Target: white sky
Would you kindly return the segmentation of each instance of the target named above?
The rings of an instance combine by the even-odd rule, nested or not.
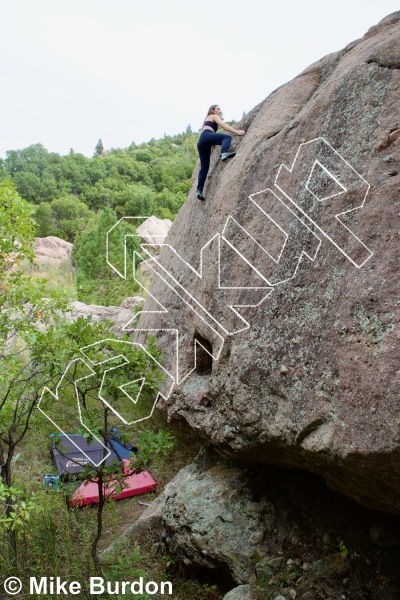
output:
[[[133,140],[137,143],[184,131],[189,123],[197,131],[210,104],[220,103],[226,120],[240,118],[244,110],[248,112],[271,92],[327,53],[341,49],[351,41],[360,37],[386,15],[400,9],[398,0],[337,0],[326,2],[319,0],[292,0],[269,2],[265,0],[46,0],[0,0],[0,156],[5,157],[5,150],[22,148],[34,143],[42,143],[48,150],[66,154],[71,147],[91,157],[99,137],[106,148],[127,147]]]

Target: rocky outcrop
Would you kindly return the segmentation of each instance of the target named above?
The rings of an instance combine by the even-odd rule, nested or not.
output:
[[[131,320],[134,314],[132,310],[143,302],[143,298],[137,296],[125,299],[122,303],[121,307],[113,306],[108,306],[90,305],[77,301],[72,301],[70,304],[70,309],[66,315],[67,319],[74,321],[80,317],[90,318],[94,321],[101,321],[107,319],[115,324],[113,327],[114,331],[122,331],[123,327]]]
[[[140,279],[141,278],[152,278],[153,272],[151,268],[152,262],[151,260],[144,260],[139,263],[137,267],[136,272]]]
[[[216,467],[203,472],[194,464],[182,470],[175,480],[174,494],[169,494],[164,505],[163,522],[169,536],[167,542],[174,555],[183,557],[185,565],[213,569],[227,569],[236,583],[248,582],[254,571],[254,566],[267,538],[271,535],[274,527],[274,511],[272,505],[267,502],[255,502],[251,497],[247,477],[241,470]]]
[[[54,236],[50,236],[42,238],[35,238],[33,247],[35,256],[35,264],[41,264],[45,263],[48,264],[59,265],[65,262],[71,262],[71,259],[73,244]]]
[[[126,309],[130,309],[134,308],[143,303],[144,299],[143,297],[139,296],[131,296],[133,297],[128,297],[124,299],[121,303],[121,308]]]
[[[399,240],[400,138],[390,134],[399,129],[400,57],[400,11],[384,19],[361,39],[311,65],[302,74],[275,91],[248,115],[241,126],[248,131],[244,137],[234,139],[236,158],[224,165],[213,155],[203,204],[195,198],[195,184],[170,230],[167,241],[177,254],[165,248],[152,260],[155,271],[165,268],[173,276],[170,287],[155,275],[150,293],[168,309],[168,314],[143,314],[138,327],[161,331],[157,338],[167,367],[182,382],[162,405],[170,417],[184,419],[225,456],[303,469],[323,476],[330,486],[362,504],[387,512],[400,513],[400,438],[399,277]],[[179,374],[175,370],[176,349],[165,331],[179,328]],[[144,310],[158,309],[148,295]],[[194,361],[193,346],[198,341],[198,361]]]
[[[265,542],[272,533],[274,526],[274,510],[271,504],[265,501],[259,503],[252,500],[246,475],[239,469],[229,469],[217,467],[206,470],[195,464],[183,468],[140,518],[123,535],[120,539],[103,554],[103,560],[141,538],[152,528],[163,525],[167,532],[166,543],[170,551],[180,559],[189,569],[198,568],[223,571],[237,583],[247,582],[254,573],[254,566],[258,561],[257,557],[266,550]]]
[[[147,219],[138,227],[136,231],[141,237],[141,242],[145,244],[163,244],[167,236],[172,223],[169,219],[161,219],[155,216],[152,216]]]
[[[313,600],[318,597],[339,599],[343,596],[356,600],[368,597],[389,600],[392,590],[399,590],[400,578],[397,567],[400,554],[400,546],[393,533],[398,531],[399,518],[359,507],[353,502],[329,489],[320,478],[307,474],[248,464],[245,469],[227,463],[208,449],[203,449],[193,464],[182,469],[134,524],[102,554],[103,561],[112,561],[115,556],[122,555],[136,544],[146,548],[153,539],[152,555],[171,554],[180,573],[184,570],[193,577],[207,573],[208,578],[228,589],[238,585],[227,597],[248,600],[257,598],[276,599],[281,593],[286,599]]]

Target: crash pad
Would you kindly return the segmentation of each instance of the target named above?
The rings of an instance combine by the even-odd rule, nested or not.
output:
[[[149,492],[155,491],[156,487],[156,482],[146,470],[136,474],[130,467],[131,462],[124,458],[124,476],[122,485],[119,484],[115,475],[111,475],[104,487],[104,494],[108,497],[118,500]],[[97,503],[99,499],[98,492],[98,484],[96,479],[89,481],[85,480],[76,490],[69,500],[69,507],[80,507],[92,504]]]

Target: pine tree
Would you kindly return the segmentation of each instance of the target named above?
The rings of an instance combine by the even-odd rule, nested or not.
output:
[[[97,143],[95,147],[95,151],[94,156],[99,156],[104,152],[104,148],[103,143],[101,138],[100,138]]]
[[[125,280],[120,278],[107,263],[106,241],[107,233],[117,221],[116,213],[108,207],[99,212],[96,223],[93,228],[84,232],[74,245],[73,258],[77,268],[76,279],[78,291],[78,299],[84,302],[105,305],[119,305],[124,298],[137,294],[139,287],[132,278]],[[127,222],[123,222],[117,229],[117,235],[113,235],[109,240],[108,249],[108,255],[119,268],[123,270],[124,258],[124,244],[126,243],[128,256],[132,256],[134,250],[139,251],[140,247],[139,239],[135,237],[128,237],[124,243],[125,235],[135,233],[135,228]]]

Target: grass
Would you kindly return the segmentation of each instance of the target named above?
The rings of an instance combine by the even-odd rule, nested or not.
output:
[[[11,575],[20,576],[26,583],[29,576],[59,576],[70,581],[75,580],[83,583],[95,574],[90,557],[90,545],[96,522],[96,505],[80,509],[67,509],[65,495],[60,491],[45,492],[43,488],[43,474],[56,472],[49,453],[49,434],[54,431],[53,425],[37,413],[32,421],[31,428],[20,448],[14,464],[15,486],[24,489],[28,495],[37,494],[37,501],[42,510],[32,516],[19,539],[19,559],[17,567],[7,560],[7,544],[4,536],[0,536],[1,580]],[[148,469],[157,482],[157,492],[107,503],[104,513],[104,528],[99,550],[105,549],[121,535],[147,508],[138,502],[150,504],[180,469],[192,462],[201,449],[201,442],[180,423],[167,424],[165,414],[156,409],[153,418],[140,424],[126,436],[135,445],[142,434],[158,434],[160,430],[169,432],[174,437],[174,447],[166,456],[156,455]],[[154,530],[144,539],[138,540],[137,546],[127,548],[116,557],[114,564],[104,564],[104,577],[119,580],[127,579],[133,580],[140,575],[147,581],[171,581],[173,585],[173,598],[177,600],[192,598],[199,600],[219,600],[223,595],[213,581],[200,582],[184,573],[174,559],[163,552],[155,552],[161,537],[161,530]],[[84,592],[80,597],[87,598]]]
[[[296,588],[298,599],[306,592],[313,593],[315,598],[352,599],[391,600],[400,597],[397,573],[399,549],[370,549],[367,529],[360,529],[371,519],[368,515],[357,520],[353,519],[352,512],[344,500],[333,502],[321,486],[305,484],[292,473],[290,477],[295,490],[283,483],[284,475],[270,471],[261,478],[259,465],[257,471],[259,485],[263,479],[269,481],[268,493],[276,508],[283,505],[286,515],[296,514],[295,529],[300,522],[303,533],[299,542],[287,542],[285,547],[275,547],[271,540],[268,553],[285,558],[283,567],[270,568],[261,555],[257,578],[252,583],[256,600],[272,600],[280,593],[289,598],[291,589]],[[96,506],[68,510],[63,492],[45,492],[43,488],[43,474],[56,472],[48,451],[50,433],[55,432],[52,424],[35,411],[29,430],[14,459],[15,486],[23,489],[28,497],[35,493],[39,511],[33,511],[28,523],[21,527],[18,542],[19,552],[17,565],[11,562],[6,533],[0,530],[0,583],[9,576],[20,576],[26,582],[29,577],[58,576],[70,581],[75,580],[83,584],[95,573],[90,556],[90,546],[96,524]],[[151,453],[152,460],[148,469],[158,483],[157,492],[106,504],[104,514],[104,528],[99,550],[104,550],[121,536],[147,509],[140,502],[151,504],[179,470],[191,462],[201,452],[202,442],[181,423],[167,423],[164,413],[156,409],[154,416],[126,432],[128,440],[141,447],[140,439],[154,440],[161,430],[174,435],[174,447],[165,455],[161,452]],[[111,580],[133,580],[141,576],[146,580],[172,582],[174,600],[220,600],[226,591],[210,573],[199,580],[194,572],[184,571],[180,562],[167,553],[161,541],[162,527],[156,527],[117,554],[112,562],[104,564],[104,577]],[[74,275],[70,267],[41,266],[27,267],[33,276],[45,277],[53,289],[64,288],[72,298],[76,297]],[[312,564],[331,555],[349,563],[349,571],[345,578],[339,571],[333,575],[302,570],[302,563]],[[322,531],[336,532],[327,549],[321,542]],[[92,598],[87,591],[80,598]],[[288,499],[296,497],[294,505]],[[295,559],[288,564],[286,558]]]
[[[19,576],[22,580],[27,591],[29,577],[57,576],[69,581],[79,581],[83,585],[95,574],[90,554],[90,547],[96,524],[96,505],[80,509],[68,509],[65,494],[61,491],[45,491],[43,487],[43,475],[57,472],[49,452],[49,435],[55,431],[55,427],[38,412],[34,410],[29,429],[14,458],[14,486],[21,490],[21,503],[24,497],[35,499],[37,509],[32,512],[27,523],[22,523],[18,530],[18,558],[16,563],[12,561],[6,530],[0,531],[0,583],[10,576]],[[167,423],[165,414],[156,409],[153,417],[124,432],[131,443],[140,447],[140,438],[148,444],[153,442],[149,471],[158,484],[156,492],[106,504],[104,512],[104,527],[99,549],[103,550],[113,543],[147,508],[140,503],[151,504],[180,469],[192,462],[201,449],[201,441],[181,423]],[[212,580],[197,581],[195,576],[182,571],[180,564],[172,557],[166,554],[160,542],[161,530],[154,530],[132,547],[126,548],[116,557],[113,563],[104,565],[104,576],[111,580],[134,579],[142,575],[145,580],[173,582],[173,599],[219,600],[224,594]],[[51,289],[63,289],[72,301],[76,296],[75,273],[66,261],[61,265],[41,264],[24,264],[20,267],[29,275],[46,279]],[[174,446],[166,455],[156,451],[157,443],[164,444],[160,431],[171,433],[174,439]],[[92,598],[87,591],[82,591],[81,598]],[[149,277],[142,275],[143,284],[149,283]],[[42,593],[39,598],[53,597]]]
[[[61,289],[66,292],[71,300],[75,300],[77,296],[75,281],[75,271],[69,262],[66,261],[58,265],[47,263],[37,263],[31,264],[26,262],[21,265],[21,269],[28,275],[39,278],[44,278],[47,280],[50,291],[51,290]]]

